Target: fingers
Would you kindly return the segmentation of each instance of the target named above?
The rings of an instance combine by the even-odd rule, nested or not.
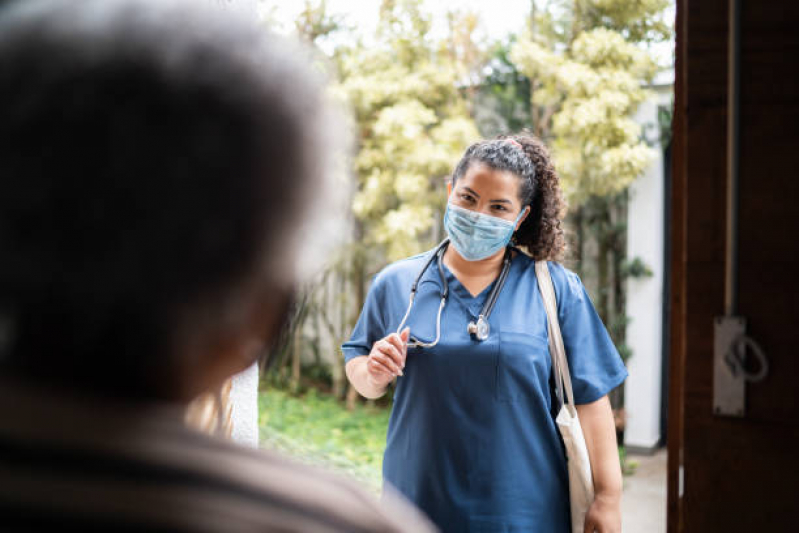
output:
[[[407,341],[403,341],[400,335],[395,332],[384,339],[395,348],[401,357],[401,361],[397,361],[399,365],[404,367],[404,364],[407,351]],[[410,330],[406,328],[408,332]]]
[[[374,361],[375,364],[380,365],[373,368],[381,370],[390,374],[393,376],[398,375],[400,370],[390,357],[383,353],[379,351],[375,351],[370,355],[370,359]]]
[[[388,383],[394,379],[395,375],[380,359],[383,356],[372,356],[370,355],[367,361],[367,370],[370,375],[382,384]]]
[[[389,381],[397,376],[403,376],[403,371],[405,364],[407,349],[407,340],[409,336],[409,328],[405,328],[400,334],[393,333],[375,343],[374,344],[367,363],[367,370],[374,375],[375,378],[384,381]]]
[[[395,374],[402,375],[402,370],[405,364],[405,349],[401,344],[397,335],[393,334],[394,338],[391,336],[385,338],[375,343],[373,351],[374,353],[376,351],[387,357],[388,362],[387,366],[393,370]]]

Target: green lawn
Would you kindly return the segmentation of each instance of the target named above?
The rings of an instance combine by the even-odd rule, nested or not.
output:
[[[286,391],[268,386],[259,395],[259,422],[262,447],[276,449],[307,463],[324,466],[353,477],[372,490],[379,493],[382,482],[381,468],[390,409],[358,404],[353,411],[347,411],[341,402],[312,388],[297,397]]]

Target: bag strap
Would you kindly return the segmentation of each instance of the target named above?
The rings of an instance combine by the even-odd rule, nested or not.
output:
[[[535,270],[539,288],[547,315],[547,324],[550,350],[555,378],[557,396],[562,406],[564,403],[564,392],[569,405],[574,406],[574,402],[572,384],[558,317],[556,296],[547,261],[535,261]]]

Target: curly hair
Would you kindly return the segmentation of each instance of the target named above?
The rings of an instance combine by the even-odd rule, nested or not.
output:
[[[511,171],[520,179],[519,196],[523,206],[530,206],[531,211],[513,237],[514,243],[525,250],[536,260],[560,260],[565,252],[566,242],[561,222],[567,208],[560,188],[558,175],[553,165],[549,151],[542,141],[526,132],[512,135],[502,135],[492,140],[485,140],[474,143],[466,151],[457,165],[452,177],[453,184],[467,172],[473,162],[480,162],[496,170]]]

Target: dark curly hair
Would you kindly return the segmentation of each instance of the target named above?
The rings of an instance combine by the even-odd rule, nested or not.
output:
[[[479,141],[471,145],[466,151],[456,167],[452,177],[453,184],[466,173],[474,162],[480,162],[494,169],[513,172],[520,180],[519,197],[523,206],[531,206],[531,212],[513,236],[516,245],[523,248],[536,260],[561,260],[566,247],[566,243],[561,221],[567,208],[559,185],[559,178],[553,164],[548,150],[542,141],[526,132],[519,134],[498,136],[496,139]]]

